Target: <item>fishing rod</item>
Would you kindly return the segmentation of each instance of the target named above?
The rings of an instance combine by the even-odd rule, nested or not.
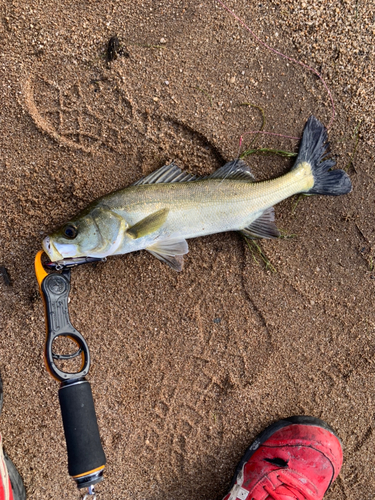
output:
[[[42,263],[43,253],[42,249],[35,257],[35,272],[39,287],[40,293],[44,303],[46,320],[46,338],[44,350],[44,357],[47,369],[51,376],[61,384],[58,393],[67,448],[69,474],[75,481],[79,490],[88,489],[82,500],[96,497],[94,486],[103,480],[103,474],[106,462],[106,458],[101,444],[94,404],[90,383],[86,379],[90,366],[90,356],[88,346],[84,338],[72,325],[69,318],[68,305],[68,298],[70,290],[70,268],[81,264],[104,260],[89,258],[69,259],[56,263]],[[77,351],[69,354],[58,354],[53,351],[53,344],[59,338],[66,338],[74,342],[77,346]],[[74,372],[65,371],[57,366],[56,362],[68,362],[79,356],[81,357],[81,364],[80,369]]]

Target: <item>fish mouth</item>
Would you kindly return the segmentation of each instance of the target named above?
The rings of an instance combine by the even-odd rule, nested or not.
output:
[[[42,247],[44,251],[48,256],[50,258],[51,262],[55,262],[63,259],[63,256],[59,253],[54,245],[50,239],[49,236],[48,236],[43,239],[42,243]]]

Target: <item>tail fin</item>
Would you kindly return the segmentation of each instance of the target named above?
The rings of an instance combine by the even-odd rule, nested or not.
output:
[[[306,124],[303,133],[298,156],[295,165],[293,169],[297,168],[301,163],[305,162],[310,165],[314,179],[314,186],[306,193],[311,194],[334,195],[340,195],[349,193],[352,189],[352,185],[349,176],[342,170],[330,170],[335,164],[335,159],[325,158],[329,151],[329,144],[327,141],[327,131],[320,121],[311,115]]]

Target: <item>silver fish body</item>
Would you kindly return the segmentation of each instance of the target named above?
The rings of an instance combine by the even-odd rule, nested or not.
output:
[[[177,270],[182,270],[183,255],[188,252],[187,239],[233,230],[240,231],[247,236],[269,238],[279,236],[275,223],[273,205],[297,193],[343,194],[351,191],[351,181],[343,170],[330,170],[335,161],[324,158],[327,151],[326,132],[322,124],[312,116],[305,127],[298,157],[291,171],[276,179],[256,183],[250,171],[243,161],[237,160],[228,163],[206,178],[199,179],[192,175],[183,173],[175,164],[167,165],[131,186],[98,199],[76,217],[43,241],[43,247],[52,261],[81,257],[105,257],[145,249]]]
[[[188,239],[226,231],[240,230],[246,228],[266,210],[289,196],[301,191],[306,184],[312,187],[312,176],[305,170],[311,170],[305,168],[303,172],[299,171],[289,173],[284,176],[274,180],[257,183],[253,183],[246,180],[212,179],[197,180],[190,183],[156,184],[129,187],[105,198],[104,204],[120,215],[131,226],[144,218],[146,214],[156,212],[162,209],[169,209],[167,220],[157,232],[138,239],[124,238],[121,245],[116,253],[125,253],[146,248],[156,239],[167,238],[181,238]],[[241,162],[233,162],[235,168],[241,167]]]

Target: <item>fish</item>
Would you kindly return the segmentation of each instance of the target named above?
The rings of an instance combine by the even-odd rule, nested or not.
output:
[[[238,231],[248,238],[278,238],[280,234],[275,223],[274,205],[297,193],[328,195],[341,195],[349,193],[352,189],[351,180],[345,171],[333,168],[336,161],[329,156],[328,134],[323,124],[311,115],[304,128],[297,158],[291,170],[278,178],[257,182],[246,163],[240,159],[230,161],[210,175],[201,178],[183,171],[173,162],[140,179],[128,187],[111,193],[96,200],[56,231],[44,238],[42,247],[52,262],[66,262],[88,258],[100,258],[145,250],[177,271],[181,271],[183,267],[183,256],[188,253],[188,239],[229,231]]]

